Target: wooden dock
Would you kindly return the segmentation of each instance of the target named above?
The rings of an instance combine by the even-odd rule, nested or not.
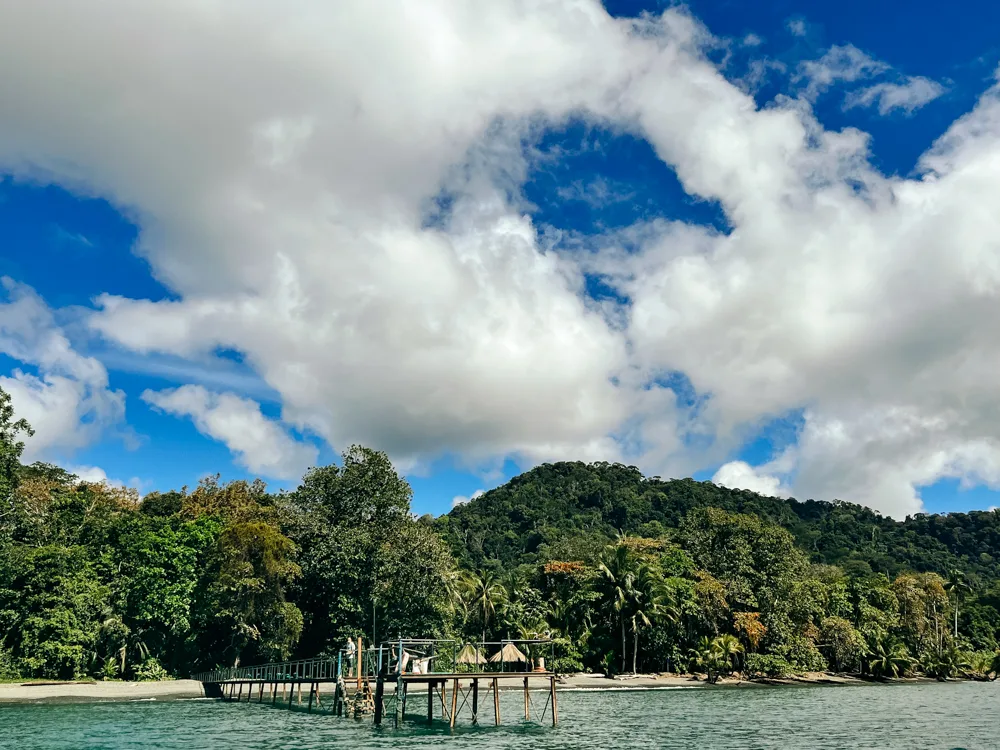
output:
[[[394,710],[397,726],[405,715],[407,698],[412,686],[424,686],[427,697],[427,722],[434,722],[435,694],[440,702],[440,716],[453,726],[468,706],[472,724],[479,724],[482,704],[492,704],[493,721],[497,727],[501,724],[500,690],[522,690],[524,700],[524,720],[543,722],[548,714],[553,727],[558,724],[558,701],[556,691],[556,675],[551,672],[492,672],[421,674],[405,674],[390,676],[395,678],[395,689],[391,706]],[[546,699],[540,710],[533,713],[534,705],[531,698],[531,680],[546,682]],[[384,691],[385,679],[379,679],[375,695],[376,703],[374,722],[378,726],[384,717],[379,710],[381,697],[384,705]]]
[[[364,651],[359,638],[356,650],[340,652],[336,660],[325,658],[217,670],[192,676],[205,685],[205,693],[225,701],[252,702],[290,709],[295,708],[357,718],[371,716],[375,726],[382,725],[388,715],[397,727],[408,717],[407,706],[426,695],[426,711],[422,706],[419,715],[429,723],[441,720],[453,728],[465,716],[474,726],[483,723],[502,724],[500,693],[520,692],[523,696],[523,720],[558,725],[558,703],[555,674],[541,669],[514,671],[504,668],[511,665],[501,660],[495,669],[489,669],[486,660],[477,658],[471,666],[452,656],[444,662],[453,669],[437,672],[427,670],[428,659],[413,672],[401,671],[408,662],[397,658],[408,644],[437,644],[441,641],[400,641],[398,649],[394,644]],[[500,651],[507,653],[513,642],[507,641]],[[393,658],[396,662],[394,670],[389,668]]]

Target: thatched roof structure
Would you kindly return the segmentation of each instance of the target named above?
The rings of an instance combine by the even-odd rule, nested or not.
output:
[[[461,664],[472,664],[479,665],[487,663],[487,659],[479,649],[471,644],[465,644],[456,657],[456,663]]]
[[[527,662],[527,657],[512,643],[507,643],[497,653],[490,657],[491,662],[496,663],[501,661],[508,662]]]

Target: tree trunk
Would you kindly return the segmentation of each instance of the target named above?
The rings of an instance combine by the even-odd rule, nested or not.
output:
[[[637,672],[637,645],[638,635],[637,630],[633,623],[633,649],[632,672],[634,676]]]
[[[955,609],[954,618],[954,636],[956,640],[958,637],[958,625],[959,609],[959,605],[958,596],[956,595]]]
[[[621,625],[622,651],[622,666],[621,668],[623,674],[626,669],[626,639],[625,624],[624,615],[622,615],[620,619]]]

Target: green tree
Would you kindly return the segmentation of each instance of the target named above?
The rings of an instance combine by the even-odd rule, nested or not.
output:
[[[690,652],[690,669],[695,670],[705,671],[707,682],[715,684],[721,673],[731,667],[730,656],[723,648],[729,648],[731,644],[727,642],[724,647],[721,638],[712,639],[704,635]]]
[[[637,673],[638,646],[640,629],[650,627],[655,620],[674,622],[678,617],[678,612],[671,596],[670,589],[666,587],[662,576],[656,568],[648,564],[639,564],[632,586],[632,600],[630,608],[630,616],[633,638],[632,669],[633,674]]]
[[[730,634],[724,634],[713,640],[713,646],[720,657],[720,662],[729,673],[738,668],[738,662],[740,654],[744,652],[744,647],[736,637]]]
[[[599,576],[596,586],[601,602],[612,612],[612,619],[617,621],[620,628],[621,644],[621,671],[625,672],[626,646],[626,625],[631,615],[631,611],[636,598],[635,583],[639,574],[640,564],[629,546],[620,540],[617,544],[607,546],[598,563]]]
[[[61,679],[75,679],[88,673],[92,668],[102,622],[107,614],[108,590],[98,579],[83,547],[46,546],[37,548],[7,548],[0,557],[0,614],[4,643],[23,675]]]
[[[884,679],[888,677],[898,677],[904,674],[911,666],[912,662],[905,644],[901,641],[892,637],[887,637],[881,640],[875,641],[868,654],[868,667],[874,676]]]
[[[267,660],[288,658],[301,633],[302,617],[297,607],[286,599],[285,590],[288,584],[300,575],[300,567],[292,561],[295,545],[276,528],[262,521],[229,524],[219,535],[209,570],[211,582],[207,588],[209,597],[202,615],[207,620],[203,623],[218,640],[216,648],[224,644],[220,650],[229,656],[228,662],[237,666],[248,654]]]
[[[16,419],[10,395],[0,387],[0,537],[9,533],[16,519],[17,511],[15,500],[15,493],[19,483],[21,467],[19,461],[24,449],[23,436],[31,436],[35,433],[24,418]]]
[[[831,667],[836,671],[845,671],[849,668],[859,666],[863,657],[867,654],[868,648],[863,638],[849,621],[840,617],[827,617],[821,622],[820,639],[822,647],[828,658]]]
[[[397,473],[384,453],[354,446],[342,455],[342,464],[310,469],[297,489],[280,499],[283,529],[298,546],[302,577],[290,587],[290,598],[302,610],[305,622],[298,652],[304,656],[335,652],[345,638],[368,634],[430,636],[443,631],[450,616],[448,591],[457,588],[450,554],[432,538],[433,528],[409,516],[411,488]],[[420,617],[406,628],[400,620],[400,607]],[[420,632],[396,632],[420,628]]]
[[[490,623],[494,618],[506,599],[506,591],[500,578],[494,571],[488,569],[475,573],[469,574],[466,585],[467,595],[467,600],[481,627],[481,640],[485,642]]]
[[[966,575],[961,570],[955,569],[950,569],[948,573],[944,588],[953,599],[954,624],[954,637],[958,639],[959,612],[963,597],[969,594],[972,590]]]

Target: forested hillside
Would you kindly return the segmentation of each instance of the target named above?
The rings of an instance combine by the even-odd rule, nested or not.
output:
[[[605,464],[563,463],[539,467],[435,520],[410,514],[411,489],[382,452],[355,446],[337,464],[311,469],[293,492],[270,493],[263,482],[204,480],[195,488],[138,496],[135,491],[82,481],[56,466],[19,462],[29,426],[16,418],[7,395],[0,389],[0,679],[49,678],[156,679],[221,666],[336,653],[346,638],[449,637],[464,641],[549,635],[557,645],[552,667],[561,671],[696,671],[711,680],[730,672],[770,676],[813,670],[852,671],[879,678],[907,673],[994,678],[1000,665],[999,514],[971,513],[891,521],[856,505],[774,499],[688,480],[645,479],[634,468]]]
[[[902,571],[945,573],[957,569],[974,576],[1000,578],[1000,511],[915,516],[899,523],[853,503],[788,500],[761,496],[750,491],[729,489],[706,482],[645,478],[636,468],[604,463],[567,462],[540,466],[454,510],[437,523],[459,561],[472,568],[494,560],[509,565],[567,558],[593,558],[617,532],[649,537],[672,537],[690,512],[696,508],[713,507],[735,513],[751,514],[788,529],[812,562],[839,565],[852,574],[882,572],[892,576]]]

